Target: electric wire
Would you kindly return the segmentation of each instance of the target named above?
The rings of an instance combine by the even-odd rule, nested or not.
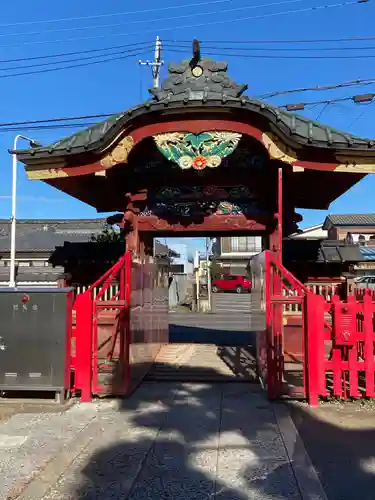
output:
[[[324,91],[342,88],[361,85],[369,85],[375,83],[375,77],[373,78],[352,80],[345,82],[337,84],[325,85],[309,87],[303,87],[295,89],[291,89],[279,91],[271,92],[263,94],[256,96],[257,98],[262,99],[266,99],[278,96],[287,94],[304,92],[309,91]]]
[[[5,67],[0,67],[0,71],[12,71],[16,70],[34,68],[46,66],[51,66],[55,65],[92,60],[105,57],[106,56],[116,56],[126,54],[134,51],[134,49],[130,49],[128,50],[124,50],[111,53],[107,54],[102,54],[94,55],[86,57],[82,57],[70,59],[59,61],[52,61],[40,63],[24,65]],[[151,43],[147,46],[143,46],[142,49],[149,51],[153,49],[153,45]],[[97,62],[102,62],[101,60]],[[63,67],[59,69],[64,69]]]
[[[53,29],[49,30],[29,32],[7,33],[0,33],[0,38],[5,37],[14,37],[42,35],[53,33],[60,33],[74,31],[83,31],[93,29],[114,28],[132,25],[157,22],[162,21],[173,21],[204,16],[208,15],[210,16],[218,14],[225,14],[247,10],[252,10],[267,7],[276,6],[280,5],[305,2],[307,0],[284,0],[277,2],[273,2],[265,4],[255,5],[247,5],[239,7],[205,12],[196,12],[188,14],[182,14],[177,16],[167,17],[159,17],[155,19],[140,19],[122,23],[110,24],[106,24],[87,26],[70,27]]]
[[[301,9],[297,9],[271,13],[254,16],[243,16],[239,18],[204,22],[193,24],[182,25],[141,30],[124,33],[111,33],[86,37],[77,37],[55,40],[36,40],[11,44],[0,45],[1,48],[19,47],[21,46],[56,43],[64,43],[81,41],[96,40],[111,37],[139,35],[144,33],[150,33],[172,31],[218,25],[223,25],[235,22],[241,22],[250,20],[261,19],[292,14],[317,11],[320,10],[327,10],[331,8],[336,8],[352,6],[371,1],[369,0],[354,0],[352,1],[348,1],[318,6],[312,6]],[[197,13],[196,15],[200,17],[204,14],[202,13]],[[164,22],[167,18],[160,19]]]
[[[257,54],[237,53],[215,52],[210,51],[205,53],[205,55],[216,56],[235,57],[239,57],[257,59],[279,59],[302,60],[314,60],[325,59],[329,60],[336,59],[357,59],[374,58],[375,54],[358,54],[336,55],[295,55],[273,54],[272,55],[266,54]],[[165,48],[170,52],[185,53],[185,51],[175,47],[166,45]]]
[[[24,76],[28,76],[37,74],[41,74],[58,71],[77,68],[100,64],[119,60],[123,60],[134,56],[138,56],[137,57],[149,52],[149,50],[118,56],[104,59],[97,61],[93,61],[70,65],[58,67],[41,69],[41,70],[21,72],[13,74],[4,74],[0,75],[0,79],[15,77]]]
[[[131,11],[115,13],[110,13],[86,16],[71,17],[54,19],[34,21],[25,21],[13,23],[0,24],[0,28],[4,28],[8,27],[32,25],[39,24],[49,24],[61,22],[74,21],[89,20],[110,17],[114,17],[126,15],[130,15],[143,14],[155,12],[172,10],[185,8],[198,7],[215,4],[230,3],[234,0],[211,0],[207,1],[188,4],[168,6],[142,10],[135,11]]]

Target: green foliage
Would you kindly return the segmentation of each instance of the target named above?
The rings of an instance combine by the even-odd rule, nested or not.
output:
[[[103,232],[97,235],[93,235],[91,239],[92,241],[101,243],[108,242],[119,242],[124,241],[124,232],[118,229],[115,229],[111,226],[108,225],[103,231]]]
[[[224,275],[225,273],[219,262],[214,258],[211,261],[211,278],[212,280],[219,279],[223,273]]]

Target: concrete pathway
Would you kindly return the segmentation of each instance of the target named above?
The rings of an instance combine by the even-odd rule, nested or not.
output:
[[[255,384],[149,383],[143,384],[129,400],[75,405],[64,413],[52,414],[19,414],[0,424],[0,498],[8,500],[98,500],[195,499],[244,500],[325,499],[324,495],[309,463],[290,419],[279,411],[282,405],[272,406]]]

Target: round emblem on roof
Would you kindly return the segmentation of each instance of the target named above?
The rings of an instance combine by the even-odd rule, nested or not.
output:
[[[203,70],[202,67],[198,66],[195,66],[192,70],[192,75],[197,78],[201,76],[203,74]]]

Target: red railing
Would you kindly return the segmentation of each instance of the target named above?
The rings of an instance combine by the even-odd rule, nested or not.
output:
[[[292,394],[292,384],[287,380],[290,366],[292,364],[294,375],[303,373],[303,354],[304,350],[303,339],[303,326],[302,321],[289,328],[284,322],[285,309],[290,306],[297,306],[303,315],[303,298],[309,292],[308,288],[304,285],[282,265],[276,254],[266,251],[265,256],[266,286],[265,291],[266,297],[267,375],[267,389],[270,399],[276,399],[286,392]],[[303,392],[303,376],[300,382],[293,392]]]
[[[271,399],[277,399],[283,395],[303,397],[306,395],[306,371],[308,367],[306,330],[305,324],[308,313],[305,300],[306,296],[314,295],[309,286],[302,283],[282,265],[276,254],[266,251],[265,256],[266,282],[266,319],[267,385],[268,394]],[[323,329],[330,335],[332,328],[332,322],[329,314],[331,309],[327,308],[323,316]],[[330,300],[335,300],[335,295],[320,295],[321,299],[328,304]],[[264,364],[264,356],[260,362]]]
[[[357,301],[355,297],[350,296],[346,302],[336,299],[331,303],[327,303],[324,298],[312,294],[306,297],[306,309],[308,313],[306,319],[306,336],[308,340],[307,350],[308,356],[307,373],[307,397],[310,405],[317,405],[320,397],[333,396],[346,399],[348,398],[375,397],[375,363],[374,359],[375,337],[375,304],[370,293],[365,293],[361,302]],[[329,332],[324,327],[324,315],[328,310],[332,316],[332,328]]]
[[[152,257],[145,256],[141,259],[133,259],[128,251],[117,263],[83,293],[77,295],[75,303],[75,324],[72,351],[72,368],[75,373],[75,390],[81,392],[81,401],[90,401],[93,395],[128,395],[143,379],[155,359],[162,344],[168,342],[168,275],[153,262]],[[108,295],[108,290],[116,290],[112,296]]]
[[[76,322],[74,331],[72,365],[75,375],[74,389],[81,391],[81,401],[89,401],[93,394],[109,393],[114,394],[125,394],[129,384],[129,365],[128,358],[130,337],[129,326],[130,292],[131,256],[128,251],[117,263],[83,293],[77,295],[74,306]],[[103,299],[115,281],[118,285],[118,291],[108,300]],[[107,379],[105,385],[99,378]],[[105,376],[101,376],[103,371]]]

